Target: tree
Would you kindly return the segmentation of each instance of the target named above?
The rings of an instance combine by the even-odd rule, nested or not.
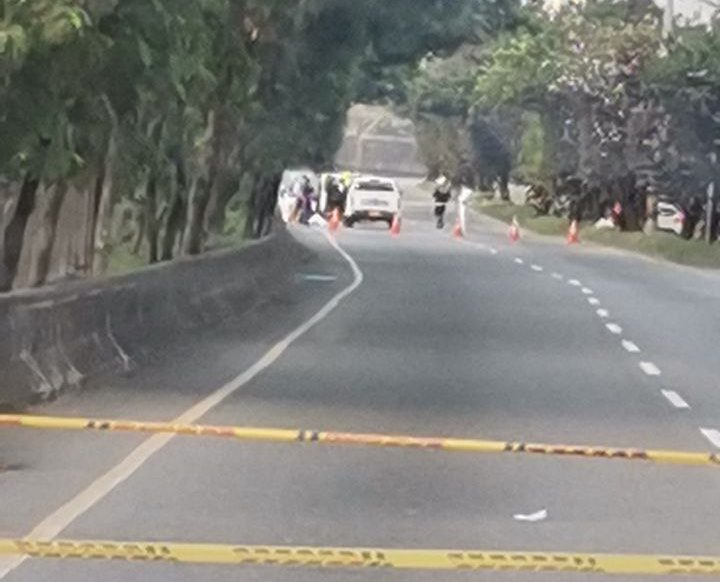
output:
[[[87,275],[104,273],[115,242],[115,207],[132,208],[134,248],[144,252],[149,263],[204,251],[211,231],[222,231],[225,207],[234,196],[247,195],[248,236],[261,236],[269,230],[279,176],[285,167],[300,163],[323,167],[330,164],[339,144],[348,106],[372,92],[375,97],[403,102],[403,78],[428,51],[450,51],[470,38],[477,40],[510,17],[509,2],[410,0],[351,2],[342,0],[119,0],[6,0],[0,9],[0,132],[0,177],[11,202],[2,237],[4,276],[1,287],[39,285],[64,274]],[[240,191],[240,183],[254,185],[248,195]]]

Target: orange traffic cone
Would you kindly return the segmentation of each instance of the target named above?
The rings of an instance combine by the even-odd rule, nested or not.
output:
[[[567,239],[567,244],[576,244],[580,242],[579,235],[578,220],[573,220],[570,225],[568,232]]]
[[[400,234],[401,226],[401,221],[399,215],[400,214],[394,214],[390,230],[390,234],[393,236],[397,236]]]
[[[328,223],[328,228],[331,233],[334,233],[338,231],[341,222],[340,217],[340,213],[338,208],[335,208],[332,213],[330,219]]]
[[[457,239],[461,239],[464,237],[464,233],[463,229],[462,224],[459,218],[458,218],[455,223],[452,233],[453,237]]]
[[[520,230],[518,221],[516,216],[513,216],[512,222],[510,226],[509,233],[509,238],[511,242],[515,243],[520,240]]]

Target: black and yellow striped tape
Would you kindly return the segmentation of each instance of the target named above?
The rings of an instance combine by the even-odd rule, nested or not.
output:
[[[473,453],[517,453],[611,459],[635,460],[684,465],[708,465],[720,468],[720,454],[670,450],[645,449],[529,443],[472,439],[440,438],[288,429],[199,425],[168,422],[154,422],[17,415],[0,415],[0,426],[12,426],[42,429],[113,431],[156,433],[171,433],[181,435],[222,437],[248,441],[261,441],[295,443],[300,442],[381,447],[414,448]]]
[[[156,561],[186,563],[250,565],[261,566],[353,569],[360,568],[423,570],[508,570],[538,572],[546,571],[638,575],[720,575],[720,557],[655,555],[645,554],[618,554],[476,550],[375,549],[365,548],[307,547],[171,543],[62,540],[44,541],[0,539],[0,555],[22,555],[34,558],[52,559],[123,560],[152,562]]]

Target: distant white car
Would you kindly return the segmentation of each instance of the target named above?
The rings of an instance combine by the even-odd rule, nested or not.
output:
[[[685,215],[682,209],[676,203],[665,201],[658,201],[657,206],[657,212],[656,225],[658,230],[669,231],[673,232],[677,235],[681,235],[683,231],[685,219]]]
[[[390,227],[395,216],[399,214],[401,206],[401,194],[395,181],[387,178],[364,176],[353,181],[348,194],[344,218],[345,226],[352,227],[357,221],[386,221]]]

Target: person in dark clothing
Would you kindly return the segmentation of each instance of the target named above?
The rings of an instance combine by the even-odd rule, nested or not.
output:
[[[436,225],[438,229],[442,229],[444,226],[444,218],[446,210],[446,207],[451,197],[451,185],[447,179],[442,176],[436,183],[436,187],[433,193],[433,199],[435,203],[434,210],[434,215],[436,219]]]
[[[337,178],[332,178],[328,188],[327,210],[328,214],[332,214],[335,209],[339,210],[342,216],[344,213],[347,194],[347,190],[342,182]]]
[[[309,178],[304,177],[301,187],[300,196],[297,201],[296,216],[299,222],[306,225],[314,213],[314,204],[316,200],[316,193],[310,182]]]

